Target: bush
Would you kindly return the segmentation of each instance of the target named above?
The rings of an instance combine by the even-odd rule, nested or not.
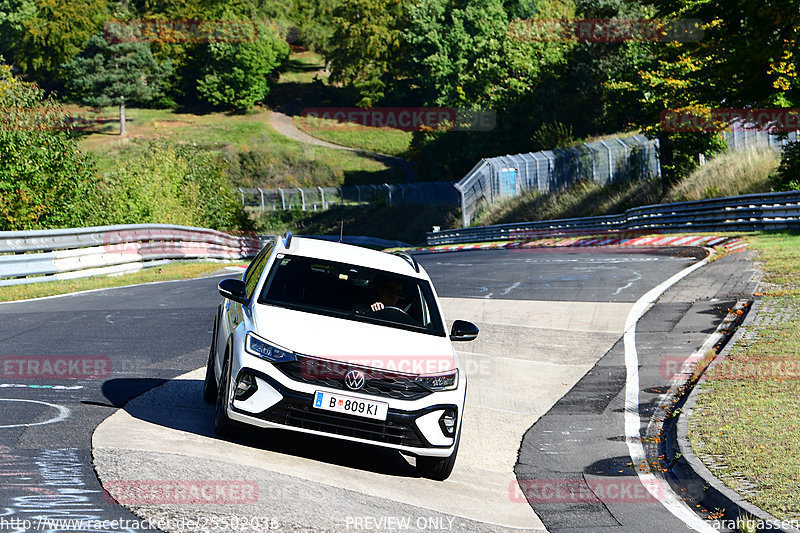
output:
[[[77,150],[76,142],[71,136],[69,122],[61,106],[36,86],[22,81],[12,75],[9,67],[0,60],[0,230],[24,230],[83,226],[95,224],[98,202],[95,160]]]
[[[773,180],[773,187],[775,191],[790,191],[800,189],[800,142],[795,142],[785,145],[778,168]]]
[[[107,223],[120,224],[147,223],[164,223],[196,226],[222,230],[235,229],[249,229],[247,219],[230,182],[227,172],[227,162],[220,157],[206,152],[199,152],[188,146],[176,146],[163,143],[152,143],[144,153],[126,157],[104,177],[102,192],[107,210],[104,215]]]
[[[256,103],[264,99],[269,92],[271,84],[277,80],[278,69],[285,63],[289,55],[289,45],[262,22],[254,23],[255,33],[251,41],[237,42],[216,42],[205,45],[197,56],[202,63],[200,71],[201,75],[197,82],[197,91],[201,100],[215,107],[234,110],[241,112],[251,109]]]

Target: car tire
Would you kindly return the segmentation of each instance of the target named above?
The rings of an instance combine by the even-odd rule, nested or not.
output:
[[[456,459],[459,447],[460,439],[460,429],[456,438],[456,442],[452,454],[448,457],[441,458],[435,457],[429,457],[419,456],[416,460],[417,473],[422,477],[440,481],[446,480],[452,472]]]
[[[206,403],[214,404],[217,398],[218,390],[215,373],[216,347],[216,343],[218,318],[215,318],[211,345],[208,359],[206,367],[206,371],[203,389],[203,398]]]
[[[216,398],[214,421],[214,429],[216,434],[221,437],[229,437],[233,435],[235,426],[233,421],[228,417],[227,408],[229,402],[230,376],[231,359],[227,353],[223,365],[222,374],[219,383]]]

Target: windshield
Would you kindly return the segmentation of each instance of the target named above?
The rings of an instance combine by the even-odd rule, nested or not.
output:
[[[435,302],[430,284],[424,280],[360,266],[307,257],[279,254],[270,272],[257,303],[272,305],[319,314],[425,333],[438,336],[445,336],[442,321]]]

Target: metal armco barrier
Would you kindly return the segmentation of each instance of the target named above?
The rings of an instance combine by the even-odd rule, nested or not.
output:
[[[171,260],[203,259],[237,260],[255,255],[260,248],[259,236],[235,236],[214,230],[184,226],[157,224],[141,224],[67,229],[0,232],[0,286],[40,282],[122,272],[165,263]]]
[[[598,234],[632,231],[670,232],[775,230],[800,228],[800,191],[778,193],[758,194],[679,203],[653,205],[634,208],[618,215],[504,224],[480,227],[464,228],[427,233],[427,244],[432,245],[468,243],[487,241],[518,240],[550,236],[560,236],[591,233]]]

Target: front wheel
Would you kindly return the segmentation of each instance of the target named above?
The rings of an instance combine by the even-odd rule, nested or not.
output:
[[[460,429],[456,438],[456,442],[452,454],[448,457],[441,458],[437,457],[419,457],[416,459],[417,471],[420,476],[434,480],[443,481],[447,479],[452,472],[456,459],[459,447],[460,439]]]
[[[230,374],[231,358],[227,354],[224,360],[222,373],[217,391],[214,420],[214,430],[217,435],[223,437],[230,437],[234,432],[234,422],[228,417],[227,408],[229,402]]]

